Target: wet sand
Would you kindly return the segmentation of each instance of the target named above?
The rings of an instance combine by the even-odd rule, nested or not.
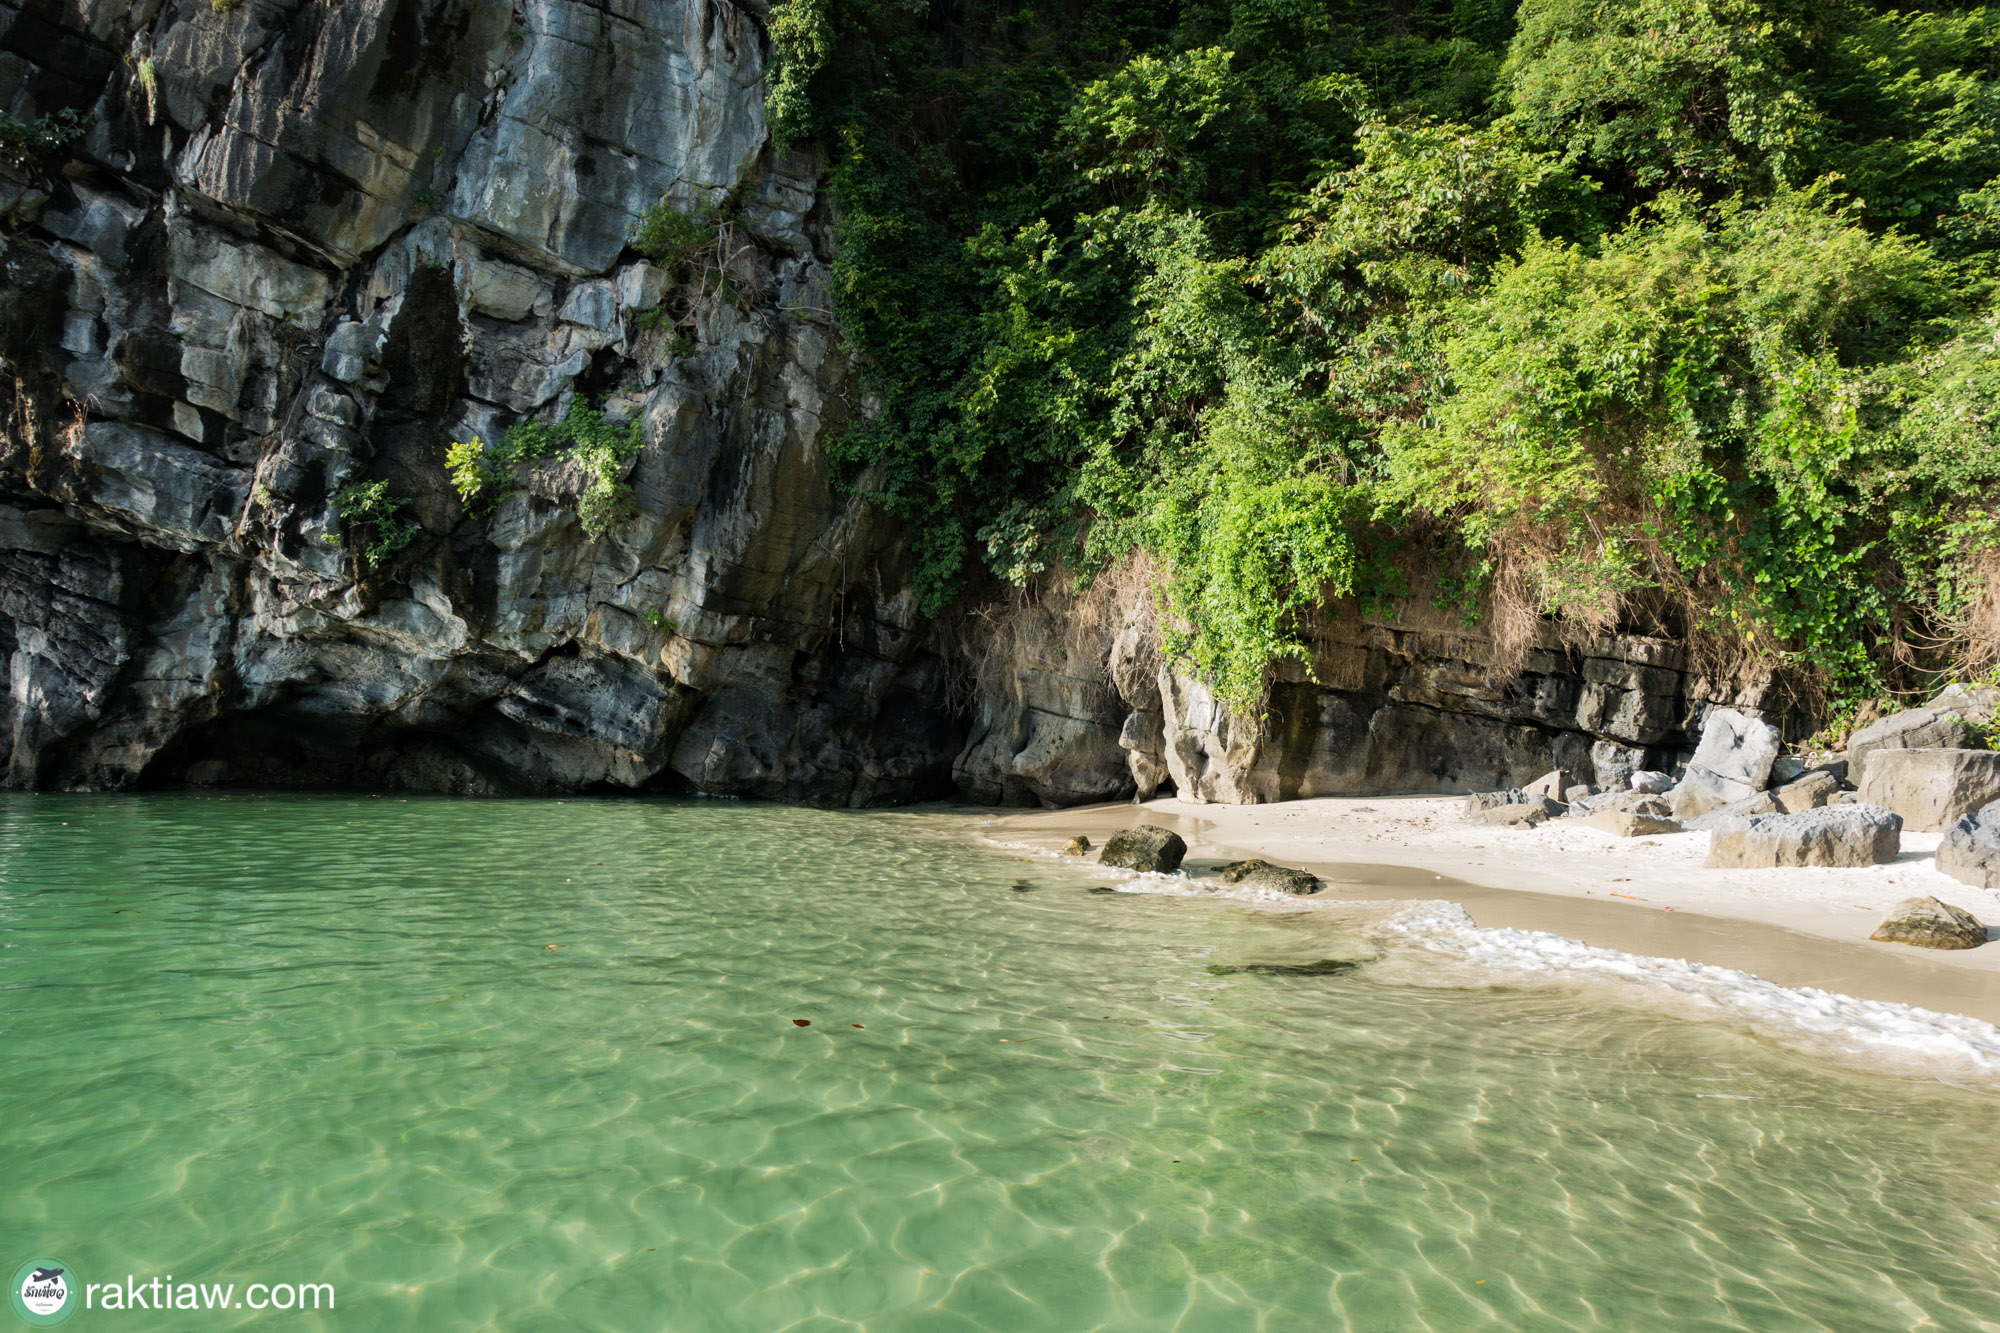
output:
[[[1228,860],[1257,857],[1309,869],[1327,883],[1319,897],[1357,900],[1448,899],[1463,905],[1479,926],[1546,931],[1599,947],[1738,969],[1787,987],[1810,987],[2000,1022],[2000,941],[1972,951],[1931,951],[1866,939],[1896,900],[1932,894],[1990,923],[2000,922],[2000,895],[1962,884],[1930,868],[1937,834],[1905,834],[1903,857],[1891,865],[1852,870],[1706,870],[1706,833],[1629,839],[1559,822],[1520,832],[1458,823],[1459,798],[1324,798],[1248,807],[1187,804],[1173,799],[1000,815],[990,831],[995,840],[1054,850],[1079,833],[1099,846],[1116,830],[1143,822],[1174,828],[1189,844],[1187,871],[1198,879]]]

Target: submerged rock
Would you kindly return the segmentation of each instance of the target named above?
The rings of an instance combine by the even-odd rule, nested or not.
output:
[[[1213,975],[1228,975],[1250,973],[1291,976],[1321,976],[1345,974],[1357,970],[1362,964],[1352,960],[1327,959],[1313,962],[1296,964],[1258,963],[1234,965],[1212,963],[1206,970]]]
[[[1079,835],[1068,840],[1063,850],[1065,855],[1081,857],[1088,853],[1093,845],[1088,837],[1083,835]]]
[[[1859,788],[1862,799],[1885,807],[1901,815],[1910,828],[1921,830],[1942,829],[1959,818],[2000,798],[2000,752],[1970,749],[1913,749],[1879,750],[1869,756]]]
[[[2000,801],[1994,801],[1973,814],[1961,817],[1947,830],[1935,858],[1936,869],[1965,883],[1990,889],[2000,889]]]
[[[1100,864],[1150,873],[1171,873],[1179,869],[1187,851],[1186,844],[1180,836],[1167,829],[1151,825],[1142,825],[1115,833],[1107,842],[1099,858]]]
[[[1869,939],[1936,949],[1968,949],[1987,943],[1987,929],[1968,912],[1932,897],[1913,897],[1899,902],[1871,935]]]
[[[1226,883],[1241,887],[1275,891],[1302,896],[1318,892],[1322,881],[1305,871],[1253,859],[1227,864],[1220,869],[1220,878]]]
[[[1901,818],[1887,809],[1868,803],[1824,807],[1800,813],[1731,818],[1712,831],[1707,868],[1761,868],[1802,866],[1855,867],[1883,863],[1894,859],[1900,849]]]

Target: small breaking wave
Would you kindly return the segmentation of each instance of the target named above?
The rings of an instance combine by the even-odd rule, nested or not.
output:
[[[1976,1018],[1890,1001],[1871,1000],[1811,987],[1786,987],[1745,971],[1681,959],[1636,954],[1594,946],[1552,932],[1478,926],[1460,903],[1439,899],[1389,904],[1351,899],[1306,898],[1188,878],[1184,873],[1160,874],[1118,870],[1113,886],[1120,892],[1348,911],[1393,906],[1394,910],[1361,928],[1363,936],[1384,947],[1414,946],[1458,960],[1476,976],[1500,975],[1555,983],[1585,979],[1650,990],[1653,999],[1670,998],[1685,1017],[1738,1022],[1783,1039],[1879,1064],[1920,1065],[1931,1073],[1955,1072],[2000,1078],[2000,1027]],[[1075,860],[1036,846],[992,841],[1015,853],[1075,865]]]
[[[1482,970],[1555,979],[1580,976],[1663,989],[1710,1016],[1727,1017],[1857,1055],[1971,1068],[1983,1074],[2000,1074],[2000,1027],[1975,1018],[1894,1002],[1870,1000],[1810,987],[1785,987],[1744,971],[1680,959],[1640,955],[1593,946],[1553,933],[1512,928],[1479,928],[1461,905],[1443,899],[1408,903],[1373,925],[1366,932],[1381,943],[1406,942],[1453,957]]]

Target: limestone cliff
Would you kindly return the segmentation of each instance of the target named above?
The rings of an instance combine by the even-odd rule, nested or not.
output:
[[[826,223],[810,163],[774,155],[762,118],[763,39],[757,13],[719,0],[341,0],[25,0],[0,4],[0,101],[25,120],[61,107],[89,108],[96,124],[59,169],[24,170],[5,182],[0,552],[0,647],[8,659],[7,785],[111,788],[143,779],[376,782],[460,790],[662,786],[843,804],[944,795],[960,729],[942,708],[942,672],[908,592],[899,539],[865,503],[830,493],[821,435],[849,413],[849,372],[827,314]],[[579,393],[643,420],[648,445],[626,472],[639,512],[598,541],[578,523],[575,477],[546,466],[488,516],[468,516],[446,479],[446,445],[561,409]],[[659,199],[727,214],[739,244],[718,260],[730,294],[659,321],[668,279],[627,248],[628,228]],[[333,497],[356,480],[384,480],[422,529],[410,546],[371,570]]]
[[[1497,644],[1491,625],[1469,625],[1417,596],[1371,615],[1350,604],[1316,627],[1310,660],[1281,663],[1260,718],[1231,713],[1187,667],[1160,654],[1153,601],[1143,594],[1109,606],[1099,596],[1019,608],[978,637],[982,666],[970,738],[955,767],[960,788],[982,802],[1070,804],[1173,791],[1187,800],[1241,804],[1323,795],[1490,790],[1519,785],[1559,767],[1583,783],[1622,784],[1634,769],[1680,769],[1714,707],[1734,707],[1807,731],[1782,680],[1765,668],[1704,669],[1682,643],[1638,634],[1586,635],[1541,624],[1524,649]]]
[[[0,173],[0,651],[6,655],[5,785],[105,789],[145,782],[371,783],[450,791],[664,788],[854,805],[945,796],[1069,804],[1173,786],[1198,799],[1242,802],[1335,791],[1496,786],[1563,763],[1584,773],[1672,761],[1711,703],[1762,704],[1741,682],[1706,682],[1672,644],[1631,638],[1536,648],[1524,671],[1495,678],[1491,643],[1427,613],[1330,624],[1313,663],[1278,682],[1263,722],[1231,719],[1185,669],[1160,658],[1144,599],[1116,617],[1045,605],[1005,619],[1005,631],[951,641],[919,616],[898,531],[863,501],[830,490],[821,445],[858,407],[827,290],[833,231],[811,160],[774,153],[763,119],[764,16],[758,0],[128,0],[0,0],[0,104],[24,122],[66,107],[90,112],[93,127],[60,156]],[[579,397],[643,425],[645,448],[623,466],[637,512],[594,537],[579,518],[580,471],[557,458],[531,468],[497,508],[468,511],[447,479],[447,445],[560,415]],[[700,300],[627,244],[631,227],[659,200],[726,220]],[[415,539],[373,562],[369,525],[339,512],[342,489],[375,481],[404,501]],[[947,706],[952,674],[977,681],[966,709]]]

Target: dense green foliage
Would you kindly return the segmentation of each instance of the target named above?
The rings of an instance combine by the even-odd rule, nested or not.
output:
[[[559,421],[547,423],[530,420],[512,425],[496,445],[478,437],[448,445],[445,464],[460,500],[483,515],[516,489],[520,465],[565,454],[583,470],[585,482],[578,501],[578,512],[587,534],[600,538],[635,512],[633,495],[621,478],[625,463],[638,454],[643,445],[643,422],[636,417],[621,427],[606,420],[601,410],[578,396]]]
[[[1786,658],[1839,695],[1970,665],[1997,646],[1978,626],[1994,549],[2000,395],[2000,12],[1951,4],[1897,11],[1855,0],[1258,0],[1077,0],[1035,11],[897,0],[783,0],[774,19],[770,111],[779,134],[819,145],[840,211],[837,312],[866,369],[874,411],[835,443],[837,467],[912,523],[932,609],[990,580],[1086,575],[1138,547],[1157,559],[1179,646],[1232,698],[1246,701],[1331,599],[1424,593],[1445,602],[1686,634]]]
[[[335,509],[344,520],[367,536],[357,549],[359,559],[364,568],[375,569],[385,564],[413,542],[421,530],[417,524],[401,517],[401,511],[411,504],[409,498],[392,493],[386,480],[363,483],[352,483],[341,488],[334,496]]]
[[[0,110],[0,162],[18,171],[34,169],[60,153],[89,130],[93,120],[88,114],[65,108],[31,121],[24,121]]]

